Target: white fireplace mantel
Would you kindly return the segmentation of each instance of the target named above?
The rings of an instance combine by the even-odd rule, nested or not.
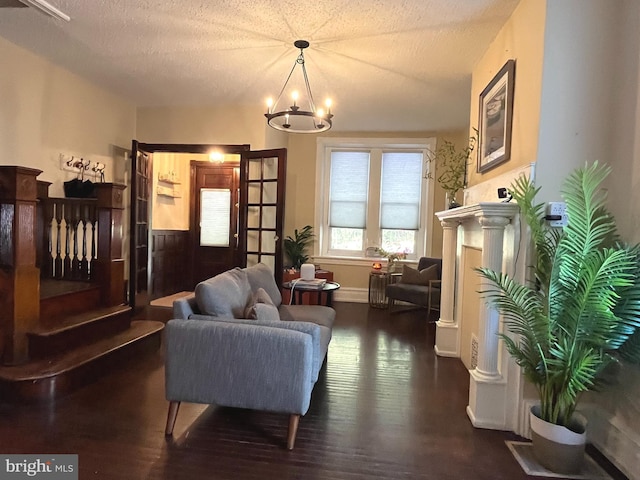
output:
[[[482,266],[497,271],[513,272],[515,268],[513,252],[516,248],[516,235],[509,235],[509,242],[505,243],[507,225],[518,224],[509,231],[519,230],[519,208],[515,203],[481,202],[436,213],[443,227],[442,280],[440,318],[437,323],[435,352],[440,356],[460,357],[460,325],[462,321],[459,302],[460,295],[456,295],[456,285],[460,286],[461,267],[459,239],[482,250]],[[478,336],[477,366],[470,371],[470,396],[467,412],[474,426],[506,430],[510,426],[508,398],[509,394],[505,369],[500,369],[499,313],[482,299],[478,307]],[[485,285],[486,280],[481,280],[481,290]]]

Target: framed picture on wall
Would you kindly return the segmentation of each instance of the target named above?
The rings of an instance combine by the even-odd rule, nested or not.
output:
[[[482,173],[510,159],[511,143],[515,66],[515,60],[510,59],[505,64],[481,93],[479,99],[478,160],[477,171]]]

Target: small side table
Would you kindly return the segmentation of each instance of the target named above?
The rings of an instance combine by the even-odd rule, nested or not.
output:
[[[369,286],[368,290],[369,306],[373,308],[386,308],[387,306],[386,287],[388,283],[388,276],[386,272],[372,271],[369,275]]]
[[[292,306],[297,304],[301,305],[306,303],[303,302],[303,294],[308,292],[309,296],[315,293],[316,299],[316,305],[321,305],[323,293],[325,296],[325,305],[331,307],[333,304],[333,293],[340,288],[340,284],[336,282],[327,282],[320,288],[313,287],[295,286],[293,282],[290,281],[283,284],[283,289],[288,290],[292,296],[290,297]],[[314,304],[310,301],[305,304]],[[295,289],[295,293],[291,291]]]

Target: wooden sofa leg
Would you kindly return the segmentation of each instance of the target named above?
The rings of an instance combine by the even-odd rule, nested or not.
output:
[[[166,426],[165,433],[166,436],[172,435],[177,416],[181,402],[175,401],[170,401],[169,407]]]
[[[289,420],[289,425],[287,443],[287,449],[291,451],[294,447],[297,431],[299,423],[300,415],[298,414],[291,414]]]

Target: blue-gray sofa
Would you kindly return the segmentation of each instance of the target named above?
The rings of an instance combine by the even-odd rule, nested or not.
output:
[[[180,402],[191,402],[278,412],[290,414],[287,449],[293,449],[299,420],[308,410],[312,391],[326,356],[336,311],[329,307],[314,305],[282,305],[282,297],[270,268],[262,263],[245,269],[236,268],[197,284],[194,295],[174,301],[174,318],[168,322],[165,330],[166,348],[166,398],[170,403],[165,434],[172,435]]]

